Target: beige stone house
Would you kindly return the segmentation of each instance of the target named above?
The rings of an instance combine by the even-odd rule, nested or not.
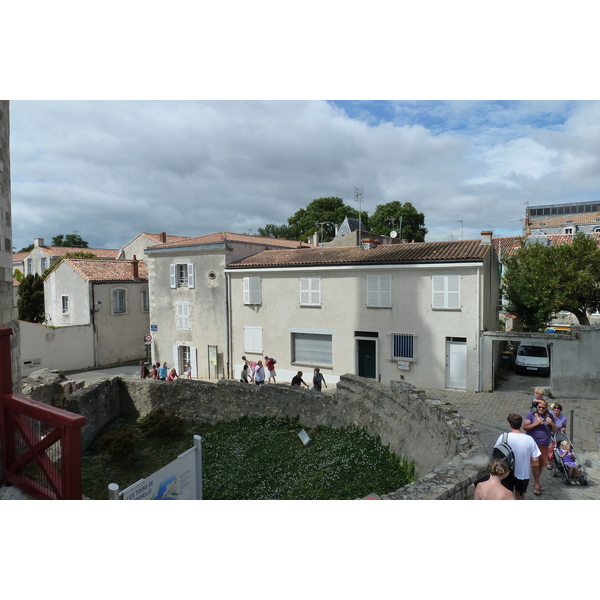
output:
[[[180,242],[189,238],[182,236],[167,235],[165,231],[158,233],[141,233],[118,251],[117,259],[131,260],[134,256],[145,262],[146,258],[144,251],[147,247],[163,244]]]
[[[499,277],[498,260],[493,248],[491,232],[483,232],[480,240],[380,245],[363,240],[361,247],[328,247],[287,250],[267,250],[229,264],[225,270],[229,299],[230,352],[234,375],[240,374],[242,354],[253,361],[264,360],[265,355],[277,358],[277,382],[287,382],[300,369],[309,381],[315,367],[320,367],[326,381],[334,383],[342,374],[351,373],[388,383],[393,380],[403,380],[418,387],[480,391],[482,387],[482,332],[497,329]]]

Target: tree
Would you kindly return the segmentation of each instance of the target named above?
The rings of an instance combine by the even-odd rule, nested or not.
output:
[[[394,201],[381,205],[377,205],[375,211],[369,220],[370,224],[370,230],[374,233],[381,235],[389,235],[392,230],[397,230],[400,238],[418,242],[423,242],[428,231],[424,226],[425,217],[423,213],[419,213],[410,202],[402,203],[398,201]]]
[[[69,234],[65,235],[61,234],[56,236],[52,238],[52,246],[67,247],[75,247],[88,248],[88,242],[82,239],[80,235],[76,234]]]
[[[262,237],[268,237],[282,239],[289,239],[290,232],[288,225],[283,225],[269,224],[262,228],[258,228],[258,235]]]
[[[18,310],[18,319],[24,321],[35,323],[43,323],[45,319],[44,292],[43,278],[38,273],[27,275],[19,285],[17,306]]]
[[[515,315],[521,320],[525,331],[541,331],[546,327],[552,316],[560,311],[570,311],[578,320],[581,325],[590,325],[588,314],[597,311],[600,307],[600,251],[594,239],[578,233],[571,243],[554,246],[544,246],[540,242],[528,246],[524,245],[513,254],[503,259],[503,272],[502,291],[506,301],[506,311]]]
[[[341,224],[346,216],[357,219],[359,218],[359,212],[355,209],[346,205],[341,198],[333,197],[317,198],[310,202],[305,209],[301,209],[288,219],[290,238],[307,241],[314,232],[323,228],[324,238],[331,240],[335,235],[335,224]],[[362,212],[361,219],[363,225],[368,229],[368,213]]]
[[[19,249],[19,253],[25,252],[29,252],[34,249],[34,245],[33,243],[29,245],[25,247],[23,247],[20,251]]]
[[[78,258],[95,259],[99,258],[92,252],[78,251],[73,252],[66,252],[65,255],[60,257],[42,273],[42,280],[45,280],[61,263],[64,259],[69,258]]]

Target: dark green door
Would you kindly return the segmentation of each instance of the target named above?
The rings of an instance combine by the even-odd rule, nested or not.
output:
[[[375,379],[377,378],[376,369],[376,340],[361,340],[357,340],[358,348],[358,375],[362,377]]]

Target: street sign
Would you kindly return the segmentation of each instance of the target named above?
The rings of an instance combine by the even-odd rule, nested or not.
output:
[[[145,338],[145,342],[151,342],[152,340],[152,336],[148,334],[149,335],[145,335],[144,340]]]

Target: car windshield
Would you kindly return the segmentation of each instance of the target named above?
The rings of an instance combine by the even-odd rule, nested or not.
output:
[[[522,356],[539,357],[547,357],[547,352],[546,347],[542,346],[537,346],[521,345],[517,353]]]

